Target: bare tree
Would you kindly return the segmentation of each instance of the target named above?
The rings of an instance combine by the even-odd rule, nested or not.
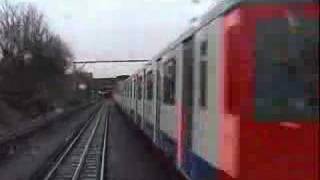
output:
[[[50,97],[52,87],[57,87],[62,86],[61,79],[64,79],[65,71],[69,64],[68,60],[73,57],[69,48],[65,42],[56,34],[50,31],[49,27],[45,20],[45,16],[40,12],[31,4],[11,4],[5,0],[0,6],[0,95],[5,93],[12,105],[26,106],[40,99],[47,101]],[[46,104],[51,103],[46,101]]]

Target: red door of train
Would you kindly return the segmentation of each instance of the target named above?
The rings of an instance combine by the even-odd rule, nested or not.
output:
[[[232,133],[234,155],[231,159],[227,155],[223,156],[221,161],[235,178],[246,180],[319,180],[319,64],[319,3],[289,3],[267,4],[257,3],[255,4],[243,4],[225,16],[224,25],[224,54],[226,66],[225,75],[226,82],[225,91],[225,114],[234,114],[233,118],[223,119],[229,123],[223,123],[237,127]],[[221,147],[221,153],[226,152],[230,147]]]

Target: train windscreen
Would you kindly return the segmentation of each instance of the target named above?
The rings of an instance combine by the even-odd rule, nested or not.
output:
[[[258,22],[256,28],[256,49],[255,106],[255,116],[256,120],[269,121],[286,121],[290,120],[295,121],[319,121],[319,30],[319,24],[318,20],[295,19],[294,20],[286,19],[273,19],[271,20]]]

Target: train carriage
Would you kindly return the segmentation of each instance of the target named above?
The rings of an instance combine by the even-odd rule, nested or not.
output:
[[[210,179],[225,180],[229,179],[250,180],[264,179],[269,180],[287,179],[294,180],[315,180],[319,178],[319,64],[319,0],[221,0],[216,6],[200,19],[199,25],[192,27],[184,33],[175,41],[153,58],[152,63],[152,68],[147,67],[145,73],[145,99],[141,106],[145,115],[141,118],[153,128],[153,141],[172,161],[180,172],[190,179]],[[150,93],[150,82],[153,90],[152,99]]]

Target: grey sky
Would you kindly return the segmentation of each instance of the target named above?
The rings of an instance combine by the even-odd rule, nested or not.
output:
[[[73,50],[76,60],[96,60],[123,59],[136,59],[145,58],[149,59],[166,46],[169,42],[173,40],[190,25],[189,21],[193,17],[203,13],[215,0],[197,0],[201,3],[195,4],[190,0],[10,0],[17,2],[31,2],[37,6],[47,17],[50,26],[56,33],[60,34]],[[116,63],[112,64],[106,64],[86,65],[84,69],[94,72],[94,77],[108,77],[123,74],[129,74],[135,71],[142,64],[123,64]]]

